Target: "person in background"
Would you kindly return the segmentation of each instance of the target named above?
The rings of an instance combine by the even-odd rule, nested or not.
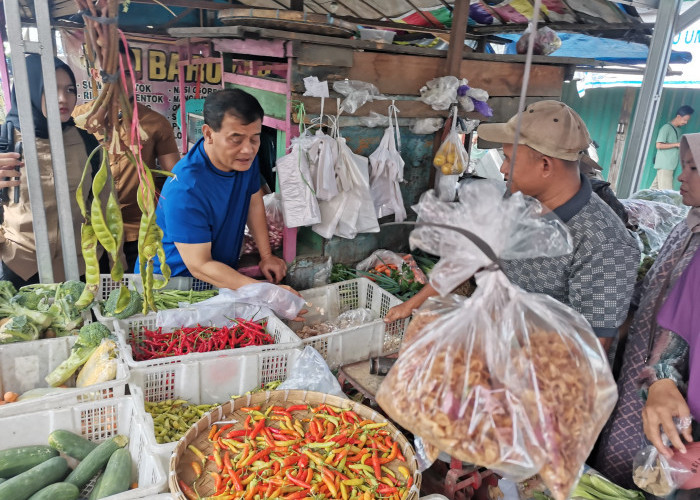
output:
[[[674,417],[682,419],[692,415],[696,421],[694,427],[686,426],[681,436],[688,441],[700,438],[697,423],[700,419],[700,321],[697,304],[700,299],[700,180],[697,163],[700,158],[700,133],[682,136],[680,143],[682,170],[679,178],[683,203],[691,208],[686,219],[673,229],[632,301],[632,307],[635,312],[629,331],[620,378],[618,382],[619,398],[615,410],[602,433],[598,452],[593,465],[616,483],[631,486],[633,458],[643,444],[644,434],[664,455],[669,456],[670,450],[661,443],[660,428],[668,435],[675,449],[685,451],[684,446],[673,422]],[[687,498],[700,498],[692,495]]]
[[[529,292],[544,293],[577,310],[586,318],[604,347],[608,349],[617,335],[619,327],[626,319],[635,283],[640,254],[636,241],[610,207],[593,193],[589,179],[580,173],[579,162],[591,141],[585,125],[577,113],[561,102],[547,100],[532,104],[523,111],[520,139],[512,177],[509,179],[513,154],[517,115],[504,124],[482,124],[477,131],[480,137],[490,142],[502,143],[505,160],[501,168],[512,192],[520,191],[524,194],[535,198],[567,225],[573,239],[573,254],[554,258],[540,258],[503,262],[503,271],[512,282]],[[390,309],[385,320],[390,321],[407,317],[430,296],[437,294],[432,286],[426,285],[419,293],[399,306]]]
[[[115,187],[121,208],[124,227],[124,241],[123,248],[127,271],[133,269],[138,255],[138,237],[141,218],[141,211],[137,202],[137,194],[139,179],[136,166],[129,159],[125,153],[110,156],[110,165]],[[141,129],[145,132],[146,138],[141,140],[141,153],[144,164],[150,168],[171,171],[180,158],[179,152],[171,123],[161,114],[140,103],[134,102],[134,89],[130,84],[127,89],[130,101],[135,105]],[[88,102],[77,107],[73,114],[74,118],[91,112],[93,102]],[[126,48],[120,40],[119,51],[126,69]],[[91,68],[91,76],[99,83],[103,82],[98,69]],[[128,53],[132,68],[135,68],[135,55],[130,49]],[[136,72],[134,77],[137,82],[141,79],[141,72]],[[103,136],[99,133],[95,136],[101,140]],[[100,265],[104,270],[105,262]]]
[[[173,170],[174,176],[166,181],[156,210],[157,224],[164,231],[163,242],[167,261],[173,276],[192,276],[221,288],[235,289],[258,281],[236,271],[246,223],[260,253],[259,269],[269,282],[278,283],[286,276],[286,263],[271,252],[257,157],[262,129],[263,109],[255,97],[239,89],[226,89],[207,95],[204,106],[203,136],[177,164]],[[156,261],[156,273],[160,268],[160,263]]]
[[[654,167],[656,170],[656,176],[651,186],[651,189],[667,190],[673,190],[673,184],[674,172],[679,164],[680,158],[679,148],[680,146],[680,128],[686,125],[694,111],[692,107],[688,105],[683,105],[678,110],[675,117],[668,123],[664,124],[659,131],[656,141],[656,153],[654,161]]]
[[[39,282],[35,240],[32,222],[32,215],[26,175],[15,172],[14,167],[24,167],[17,152],[0,153],[0,178],[4,178],[0,186],[9,188],[10,196],[4,207],[4,220],[0,229],[0,254],[2,259],[1,280],[11,281],[16,288]],[[54,277],[55,282],[65,281],[54,181],[41,62],[40,55],[28,55],[26,61],[37,150]],[[65,153],[76,247],[80,250],[80,227],[82,219],[76,200],[76,193],[89,153],[98,145],[95,138],[75,127],[71,114],[77,102],[77,90],[75,77],[71,69],[59,59],[55,58],[58,101]],[[14,143],[22,142],[22,136],[15,88],[11,93],[11,109],[6,118],[6,123],[12,123],[15,129]],[[20,187],[19,203],[15,203],[12,195],[15,185]],[[82,274],[85,268],[84,261],[79,257],[79,268]],[[91,182],[92,172],[85,182]],[[19,176],[20,180],[6,180]],[[97,164],[100,158],[95,158]]]

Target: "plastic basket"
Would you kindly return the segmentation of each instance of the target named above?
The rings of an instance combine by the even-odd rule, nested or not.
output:
[[[157,314],[152,313],[147,315],[115,321],[115,331],[127,364],[131,369],[170,364],[222,356],[233,355],[298,348],[301,344],[299,337],[284,323],[274,316],[267,317],[267,331],[273,338],[275,343],[263,346],[254,346],[203,353],[196,353],[153,360],[141,361],[134,360],[131,345],[132,339],[138,342],[144,339],[143,332],[143,327],[152,330],[156,328]]]
[[[11,391],[21,394],[31,389],[48,387],[44,379],[52,370],[69,357],[77,336],[66,337],[0,345],[0,393]],[[117,357],[117,374],[114,380],[81,388],[72,387],[56,393],[0,406],[0,416],[16,415],[34,411],[70,406],[81,402],[101,400],[124,395],[129,376],[129,371],[122,357]],[[75,376],[68,383],[74,385]]]
[[[143,413],[150,447],[160,460],[164,468],[169,468],[169,459],[177,443],[158,444],[156,440],[153,420],[143,405],[143,401],[158,402],[170,399],[183,399],[193,404],[222,404],[228,402],[232,395],[242,395],[269,382],[286,379],[288,368],[302,351],[297,348],[289,348],[270,351],[223,355],[218,357],[132,370],[129,383],[130,390],[138,402],[139,411]]]
[[[336,331],[301,340],[302,344],[314,347],[323,357],[331,369],[347,364],[398,351],[409,319],[403,319],[387,324],[383,320],[390,308],[403,302],[383,289],[375,283],[365,278],[352,280],[329,285],[300,292],[309,305],[304,324],[289,322],[289,326],[296,332],[306,324],[312,324],[324,321],[334,320],[343,312],[354,309],[363,308],[372,310],[380,319],[362,325]]]
[[[117,289],[122,285],[126,286],[141,293],[143,289],[141,275],[137,274],[124,274],[123,279],[118,282],[113,281],[110,274],[101,274],[99,289],[95,299],[100,302],[107,300],[111,291]],[[210,290],[216,288],[209,283],[190,277],[179,277],[171,277],[163,289],[188,291],[191,290],[197,291]],[[92,308],[93,313],[98,321],[106,326],[113,332],[115,331],[115,318],[103,316],[100,305],[97,302]],[[144,320],[148,317],[140,314],[131,317],[130,319],[140,320]],[[161,275],[154,275],[155,279]]]
[[[0,426],[2,433],[1,449],[32,445],[46,445],[51,432],[58,429],[72,431],[92,441],[100,442],[119,434],[128,436],[129,440],[128,448],[132,458],[132,479],[137,478],[138,488],[116,495],[107,497],[111,500],[121,500],[145,498],[152,498],[157,494],[166,490],[167,476],[160,463],[147,446],[147,433],[132,396],[123,396],[101,401],[78,404],[71,407],[35,412],[19,416],[0,417]],[[95,482],[91,481],[83,492],[89,491]]]

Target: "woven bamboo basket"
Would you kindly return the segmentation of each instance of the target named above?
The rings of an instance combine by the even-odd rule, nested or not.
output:
[[[378,412],[362,404],[335,396],[311,391],[291,390],[287,391],[272,391],[247,395],[220,406],[208,413],[181,438],[171,456],[169,479],[170,490],[178,500],[187,500],[178,483],[180,479],[190,485],[195,479],[190,463],[199,459],[187,447],[192,444],[206,455],[210,455],[213,451],[212,443],[207,439],[212,424],[222,425],[228,423],[235,423],[232,429],[243,429],[243,423],[247,415],[238,409],[260,404],[262,413],[267,407],[277,405],[284,406],[307,404],[313,407],[323,403],[342,409],[355,411],[361,418],[370,419],[376,422],[389,422],[384,429],[388,431],[394,441],[398,443],[406,461],[406,465],[413,477],[414,485],[408,493],[406,500],[417,500],[419,496],[421,477],[413,448],[403,434],[388,420]],[[207,472],[216,472],[212,461],[207,461],[207,466],[197,484],[197,491],[202,498],[215,494],[214,481]],[[396,473],[399,462],[395,461],[386,465]],[[300,419],[311,414],[310,410],[306,416],[299,412]]]

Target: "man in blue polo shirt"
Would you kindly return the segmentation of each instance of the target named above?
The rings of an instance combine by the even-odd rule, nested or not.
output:
[[[584,122],[576,112],[561,102],[547,100],[532,104],[524,110],[512,178],[508,179],[513,159],[517,114],[506,123],[480,125],[477,131],[481,139],[503,144],[505,159],[501,169],[513,192],[519,191],[536,199],[566,224],[572,236],[574,248],[572,254],[551,258],[537,258],[503,262],[503,270],[510,281],[529,292],[546,294],[582,313],[606,349],[611,345],[627,315],[636,280],[640,251],[634,238],[614,211],[593,192],[589,180],[580,173],[579,163],[591,140]],[[407,316],[428,297],[437,293],[429,284],[419,294],[389,311],[385,319],[391,321]]]
[[[286,263],[271,253],[257,158],[262,128],[263,110],[259,102],[251,95],[239,89],[225,89],[209,95],[204,104],[203,136],[175,166],[171,172],[176,175],[166,180],[156,211],[157,223],[164,233],[163,242],[167,262],[174,276],[192,276],[221,288],[235,289],[258,281],[236,271],[243,240],[246,223],[259,249],[260,258],[259,267],[266,279],[277,284],[286,276]],[[155,272],[159,272],[160,266],[156,260]]]

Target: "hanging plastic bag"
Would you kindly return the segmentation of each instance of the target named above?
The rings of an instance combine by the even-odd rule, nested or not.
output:
[[[284,217],[282,211],[282,205],[279,193],[271,193],[263,196],[270,244],[272,251],[282,247],[284,230]],[[246,224],[242,253],[243,255],[252,254],[257,252],[257,247],[253,237],[247,225]]]
[[[427,82],[425,86],[420,89],[421,97],[418,99],[429,105],[435,110],[447,110],[452,104],[456,102],[457,96],[457,89],[460,84],[466,84],[468,80],[464,79],[460,80],[454,76],[446,76],[433,79]]]
[[[693,471],[689,468],[675,460],[675,456],[669,459],[660,454],[652,444],[642,448],[635,456],[633,463],[633,481],[640,489],[657,497],[667,497],[683,486],[686,481],[693,476]],[[670,446],[670,441],[664,432],[662,434],[662,440],[666,446]],[[674,419],[679,433],[683,430],[679,424],[679,419]]]
[[[390,121],[389,117],[378,113],[374,111],[371,111],[369,116],[365,117],[360,117],[359,122],[364,126],[372,128],[377,127],[386,127],[390,125]]]
[[[335,197],[339,193],[335,173],[335,168],[338,158],[338,150],[337,143],[334,138],[319,130],[316,133],[308,151],[309,167],[316,191],[316,198],[319,200],[329,200]]]
[[[447,176],[452,175],[460,175],[466,171],[469,165],[469,156],[464,146],[461,138],[456,129],[457,117],[457,109],[455,106],[452,113],[452,122],[451,129],[447,136],[440,146],[433,160],[433,165],[441,171],[443,175]]]
[[[347,97],[342,102],[340,109],[351,114],[355,113],[362,105],[375,99],[383,97],[376,86],[370,83],[357,80],[341,80],[333,83],[333,90]]]
[[[542,216],[539,203],[516,194],[505,200],[486,185],[460,187],[460,203],[441,203],[428,191],[418,206],[419,220],[467,228],[489,246],[474,243],[456,231],[425,226],[412,231],[411,242],[426,251],[443,257],[431,274],[431,284],[445,294],[480,268],[475,295],[431,314],[415,318],[423,323],[409,325],[410,337],[377,394],[377,401],[393,420],[453,457],[491,469],[511,480],[520,481],[539,472],[556,500],[565,500],[574,488],[584,462],[616,403],[617,391],[604,351],[584,317],[549,296],[528,293],[510,283],[493,262],[510,257],[560,256],[572,251],[570,239],[563,224]],[[447,269],[460,276],[446,279]]]
[[[405,163],[397,147],[397,136],[400,142],[400,133],[397,121],[397,108],[392,104],[389,108],[389,124],[378,147],[369,157],[369,162],[371,166],[370,177],[370,189],[377,217],[389,216],[393,214],[395,222],[403,222],[406,218],[406,211],[399,183],[403,181],[404,167]]]
[[[279,182],[283,216],[286,227],[291,228],[316,224],[321,221],[321,215],[310,171],[308,159],[308,148],[313,140],[310,136],[305,134],[292,140],[292,149],[291,153],[277,160],[276,166]]]
[[[546,26],[536,30],[533,51],[533,55],[548,55],[554,52],[560,48],[563,43],[555,31]],[[528,26],[516,43],[516,52],[519,54],[526,54],[528,48],[530,37],[530,27]]]
[[[424,284],[428,283],[424,271],[419,267],[414,258],[411,254],[398,254],[388,250],[380,249],[375,251],[367,258],[361,261],[355,265],[355,269],[366,272],[370,271],[380,264],[396,266],[397,270],[402,270],[403,266],[406,266],[413,272],[414,280],[419,283]]]
[[[303,390],[314,391],[332,395],[347,399],[347,395],[344,394],[337,379],[330,370],[327,364],[321,355],[312,346],[307,346],[296,359],[289,368],[287,379],[278,386],[276,390]]]
[[[420,135],[431,134],[436,132],[441,129],[444,123],[444,119],[440,118],[424,118],[420,119],[417,119],[411,124],[410,131],[415,134]]]
[[[315,232],[327,239],[335,235],[346,238],[351,239],[361,232],[379,232],[379,226],[369,186],[368,159],[352,152],[343,137],[338,136],[336,140],[338,145],[338,161],[335,169],[338,182],[339,194],[329,201],[320,201],[321,222],[311,227]]]

